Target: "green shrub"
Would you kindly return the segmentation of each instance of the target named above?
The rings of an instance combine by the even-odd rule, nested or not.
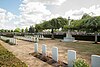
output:
[[[8,39],[4,42],[9,43],[9,40]]]
[[[74,63],[74,66],[72,67],[89,67],[89,63],[88,65],[85,60],[80,58],[81,59],[77,59]]]

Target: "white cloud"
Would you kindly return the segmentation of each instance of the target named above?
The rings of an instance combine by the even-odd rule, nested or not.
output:
[[[92,16],[100,16],[100,5],[93,5],[95,6],[91,6],[90,8],[82,8],[78,10],[72,10],[68,11],[65,13],[65,17],[68,17],[69,16],[73,19],[79,19],[84,15],[82,14],[86,13]]]
[[[7,29],[11,29],[15,28],[15,24],[14,23],[16,16],[10,12],[8,12],[5,10],[1,8],[0,9],[0,28],[3,29],[1,28]]]
[[[21,7],[19,9],[23,12],[21,13],[28,14],[32,14],[35,13],[33,14],[37,13],[35,14],[39,13],[46,14],[46,15],[50,14],[50,11],[46,9],[46,6],[43,6],[45,5],[39,2],[30,2],[26,4],[21,4]]]
[[[66,1],[67,0],[36,0],[46,4],[53,5],[60,5]]]
[[[23,28],[28,27],[31,25],[33,25],[37,23],[39,23],[43,20],[49,20],[53,18],[56,18],[60,16],[67,18],[69,15],[71,18],[72,19],[80,19],[84,13],[93,14],[92,16],[97,16],[99,15],[100,17],[100,5],[96,5],[92,6],[89,8],[83,8],[75,10],[66,10],[66,13],[65,11],[62,13],[65,13],[65,15],[59,13],[64,9],[62,9],[62,10],[59,8],[60,10],[57,10],[55,9],[58,7],[62,6],[62,4],[67,0],[22,0],[23,2],[20,6],[19,11],[20,9],[20,16],[17,16],[12,13],[0,8],[0,28],[11,29],[13,29],[17,27]],[[64,7],[62,8],[66,9],[68,8],[66,6],[66,8]],[[58,11],[54,13],[53,13],[55,10]],[[57,6],[58,5],[60,6]]]
[[[45,20],[43,19],[52,13],[50,11],[46,9],[46,7],[43,3],[39,2],[27,2],[29,3],[25,3],[21,4],[19,10],[20,8],[21,13],[20,17],[20,21],[19,25],[25,26],[26,24],[28,26],[33,25],[37,23],[40,23],[40,21]]]
[[[50,15],[45,17],[45,20],[51,20],[52,18],[56,18],[62,16],[58,14],[52,14]]]
[[[0,13],[5,13],[7,11],[1,8],[0,9]]]
[[[40,2],[45,4],[54,5],[60,5],[66,1],[67,0],[22,0],[23,2],[23,3],[36,2]]]

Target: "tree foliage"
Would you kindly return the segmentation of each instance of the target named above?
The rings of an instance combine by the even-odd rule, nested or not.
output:
[[[41,32],[43,29],[43,25],[41,24],[36,24],[35,27],[36,31],[35,29],[36,32]]]
[[[17,28],[13,31],[16,32],[21,32],[20,28]]]
[[[43,23],[37,24],[36,23],[35,28],[37,32],[41,32],[43,30],[47,29],[51,29],[52,31],[51,30],[52,36],[52,38],[54,38],[53,33],[54,33],[54,29],[56,29],[63,28],[65,24],[66,25],[68,22],[66,18],[58,17],[59,18],[54,18],[50,20],[46,21],[43,21]]]
[[[24,31],[24,29],[21,29],[22,34]]]
[[[28,28],[26,26],[25,31],[25,33],[28,33]]]
[[[74,22],[70,22],[72,23],[71,26],[70,26],[66,28],[69,28],[70,27],[70,29],[83,30],[87,32],[95,33],[95,43],[97,43],[97,33],[100,29],[100,16],[98,16],[92,17],[86,14],[84,15],[83,16],[80,20],[75,20]]]
[[[29,33],[34,33],[35,29],[33,26],[30,26],[29,31]]]

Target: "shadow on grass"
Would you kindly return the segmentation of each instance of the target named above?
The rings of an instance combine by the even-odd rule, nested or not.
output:
[[[50,57],[48,56],[44,56],[40,53],[34,53],[36,52],[32,53],[28,53],[31,55],[47,63],[55,67],[68,67],[68,64],[67,64],[63,62],[58,60],[58,62],[57,62]]]

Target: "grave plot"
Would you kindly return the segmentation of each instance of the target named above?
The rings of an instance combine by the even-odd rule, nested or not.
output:
[[[34,37],[32,36],[13,36],[17,39],[28,41],[31,41],[31,43],[34,39]]]
[[[87,62],[83,60],[84,59],[78,60],[81,62],[76,62],[77,58],[76,57],[76,51],[74,50],[68,50],[68,56],[67,54],[68,60],[68,64],[63,62],[59,60],[58,55],[59,55],[58,52],[58,48],[57,47],[53,47],[52,50],[52,57],[48,56],[50,55],[45,55],[47,54],[46,51],[47,46],[46,45],[42,45],[42,54],[38,51],[39,47],[38,49],[38,43],[34,43],[34,53],[30,54],[37,58],[43,61],[48,63],[49,64],[57,67],[61,66],[62,67],[72,67],[76,65],[77,66],[82,66],[86,65],[84,66],[89,67],[89,63],[88,65]],[[99,67],[100,65],[100,56],[96,55],[91,55],[91,66],[94,67]],[[66,59],[66,61],[67,61],[67,60]]]
[[[0,39],[6,42],[7,43],[11,44],[12,45],[16,45],[17,44],[17,40],[15,38],[11,38],[3,36],[0,36]]]
[[[74,55],[72,55],[73,56],[73,59],[71,58],[71,60],[73,60],[74,59],[75,60],[75,57],[77,59],[75,54],[76,54],[76,52],[75,51],[77,51],[77,57],[85,58],[87,61],[90,62],[92,66],[94,66],[100,63],[98,63],[94,65],[93,63],[94,63],[94,61],[95,59],[94,60],[92,56],[89,55],[87,55],[84,53],[84,50],[86,52],[86,49],[90,49],[90,48],[93,49],[95,47],[96,48],[98,46],[98,48],[97,48],[96,50],[95,49],[93,51],[96,51],[97,49],[99,50],[98,48],[99,48],[99,45],[92,45],[92,43],[90,44],[90,42],[89,43],[87,42],[82,43],[82,42],[79,42],[78,43],[76,42],[76,43],[62,43],[62,42],[60,42],[59,40],[41,40],[38,42],[38,45],[36,51],[36,52],[34,47],[35,46],[33,42],[23,41],[22,40],[18,40],[18,43],[19,45],[13,46],[13,48],[11,47],[12,49],[15,49],[13,50],[14,52],[16,51],[17,55],[21,56],[22,55],[22,57],[19,58],[24,60],[26,63],[31,65],[32,63],[35,63],[33,62],[31,63],[31,64],[30,63],[28,63],[29,61],[27,60],[28,56],[30,56],[34,58],[34,57],[42,61],[42,63],[44,62],[45,63],[46,62],[46,63],[49,63],[50,65],[59,65],[59,64],[68,65],[66,63],[72,64],[72,61],[68,61],[68,58],[70,58],[70,54],[74,54]],[[53,59],[53,54],[52,54],[53,53],[53,48],[55,48],[53,46],[56,46],[58,48],[58,58],[57,58],[57,55],[56,55],[56,59],[58,59],[58,62],[57,62],[57,60],[55,60]],[[74,47],[75,51],[72,51]],[[33,61],[33,59],[30,59],[30,61]],[[89,57],[92,61],[89,60]],[[92,51],[89,51],[91,53]],[[69,52],[70,54],[67,53]],[[39,61],[38,63],[41,62]],[[70,53],[72,51],[72,53]],[[88,56],[88,58],[86,58]],[[48,62],[47,60],[49,60]],[[45,45],[45,46],[42,46]],[[89,47],[88,47],[89,44]],[[57,50],[56,50],[57,53]],[[67,51],[70,50],[70,51]],[[59,64],[56,63],[59,63]],[[83,49],[83,48],[85,48]],[[33,53],[33,52],[35,52]],[[80,54],[80,53],[82,53]],[[98,54],[100,54],[98,53]],[[83,54],[85,54],[83,55]],[[69,55],[69,57],[68,56]],[[98,56],[99,57],[99,55]],[[98,61],[98,60],[96,59]],[[87,45],[88,44],[88,45]],[[74,45],[74,46],[73,46]],[[91,45],[91,46],[90,46]],[[15,51],[14,51],[15,50]],[[96,55],[96,54],[95,54]],[[26,55],[27,55],[27,56]],[[26,56],[26,57],[25,56]],[[97,56],[96,56],[97,57]],[[25,58],[24,58],[25,57]],[[25,60],[24,59],[25,59]],[[36,63],[37,64],[37,63]]]

